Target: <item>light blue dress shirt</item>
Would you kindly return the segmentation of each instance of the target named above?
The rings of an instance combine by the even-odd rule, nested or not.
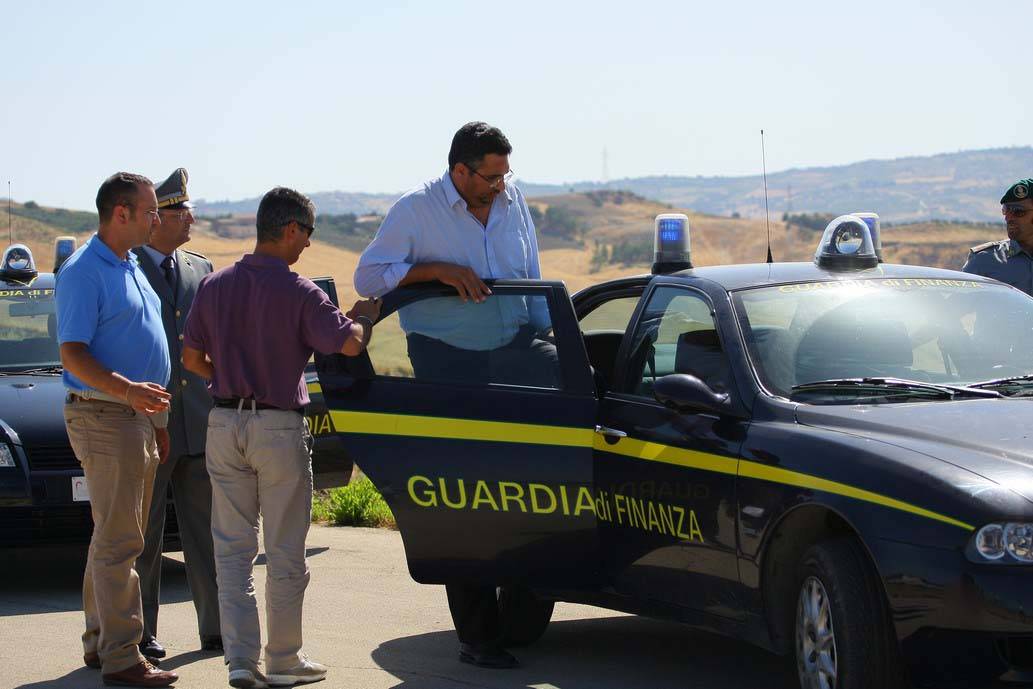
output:
[[[161,316],[161,303],[146,277],[139,268],[135,254],[130,251],[126,259],[121,259],[95,234],[63,264],[57,275],[55,292],[59,344],[78,342],[86,344],[89,352],[99,363],[135,382],[152,382],[166,387],[172,366]],[[71,389],[81,391],[90,388],[65,368],[63,374],[64,384]]]
[[[355,290],[361,295],[379,297],[395,289],[415,263],[442,262],[468,266],[482,279],[541,279],[539,255],[534,226],[524,197],[517,187],[508,184],[495,198],[485,227],[469,210],[447,173],[405,194],[391,207],[377,233],[360,258],[354,277]],[[463,349],[482,350],[493,349],[509,343],[522,325],[530,323],[538,330],[550,325],[545,297],[492,296],[480,304],[464,303],[457,297],[427,299],[403,308],[399,313],[401,327],[407,334],[417,333]]]

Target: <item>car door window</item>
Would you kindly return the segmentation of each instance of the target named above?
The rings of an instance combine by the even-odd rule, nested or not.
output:
[[[638,396],[653,398],[653,384],[658,378],[675,373],[689,374],[698,378],[716,391],[728,391],[730,379],[728,361],[721,344],[709,302],[699,292],[673,287],[659,287],[651,295],[633,335],[628,375],[625,380],[626,392]]]
[[[551,319],[545,294],[492,294],[482,303],[465,302],[454,296],[428,295],[407,303],[396,311],[385,316],[378,322],[368,352],[374,376],[381,378],[404,378],[435,383],[509,385],[554,389],[560,388],[559,355],[551,331]]]
[[[625,332],[639,300],[639,295],[611,299],[602,303],[580,319],[580,326],[583,333],[588,334],[599,331],[616,331]]]

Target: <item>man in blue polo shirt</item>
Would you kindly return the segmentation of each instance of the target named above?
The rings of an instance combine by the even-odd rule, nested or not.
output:
[[[160,302],[130,249],[147,243],[153,227],[160,222],[154,188],[146,177],[118,172],[102,183],[96,199],[99,216],[99,231],[66,261],[57,275],[56,295],[60,351],[68,395],[64,411],[69,440],[83,468],[89,490],[94,526],[84,577],[83,602],[86,624],[83,640],[85,665],[102,669],[105,684],[151,687],[168,686],[178,678],[176,673],[158,670],[145,659],[138,648],[143,632],[141,592],[134,564],[144,547],[144,532],[157,465],[166,457],[170,441],[166,427],[170,396],[165,389],[170,373],[170,357],[162,323]]]

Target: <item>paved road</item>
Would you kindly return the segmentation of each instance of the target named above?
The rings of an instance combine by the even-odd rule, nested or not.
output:
[[[308,543],[312,576],[305,607],[306,652],[332,668],[326,682],[317,686],[350,689],[469,689],[474,686],[495,689],[758,689],[787,689],[796,685],[784,662],[748,645],[694,632],[679,626],[577,605],[559,604],[549,629],[540,642],[518,652],[523,666],[511,671],[480,670],[457,662],[456,642],[442,588],[417,585],[408,576],[399,534],[383,530],[313,527]],[[83,551],[72,549],[42,551],[0,551],[0,688],[57,689],[103,687],[99,672],[82,667],[79,637],[82,626],[80,594]],[[177,554],[166,559],[159,637],[170,651],[162,666],[179,672],[181,689],[227,687],[222,658],[198,651],[196,624],[181,562]],[[265,578],[264,558],[260,557],[255,580],[261,599]]]

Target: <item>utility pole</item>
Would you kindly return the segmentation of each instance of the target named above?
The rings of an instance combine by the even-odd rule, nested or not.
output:
[[[608,152],[606,147],[604,145],[602,153],[602,182],[603,186],[607,186],[609,181],[608,158]]]

